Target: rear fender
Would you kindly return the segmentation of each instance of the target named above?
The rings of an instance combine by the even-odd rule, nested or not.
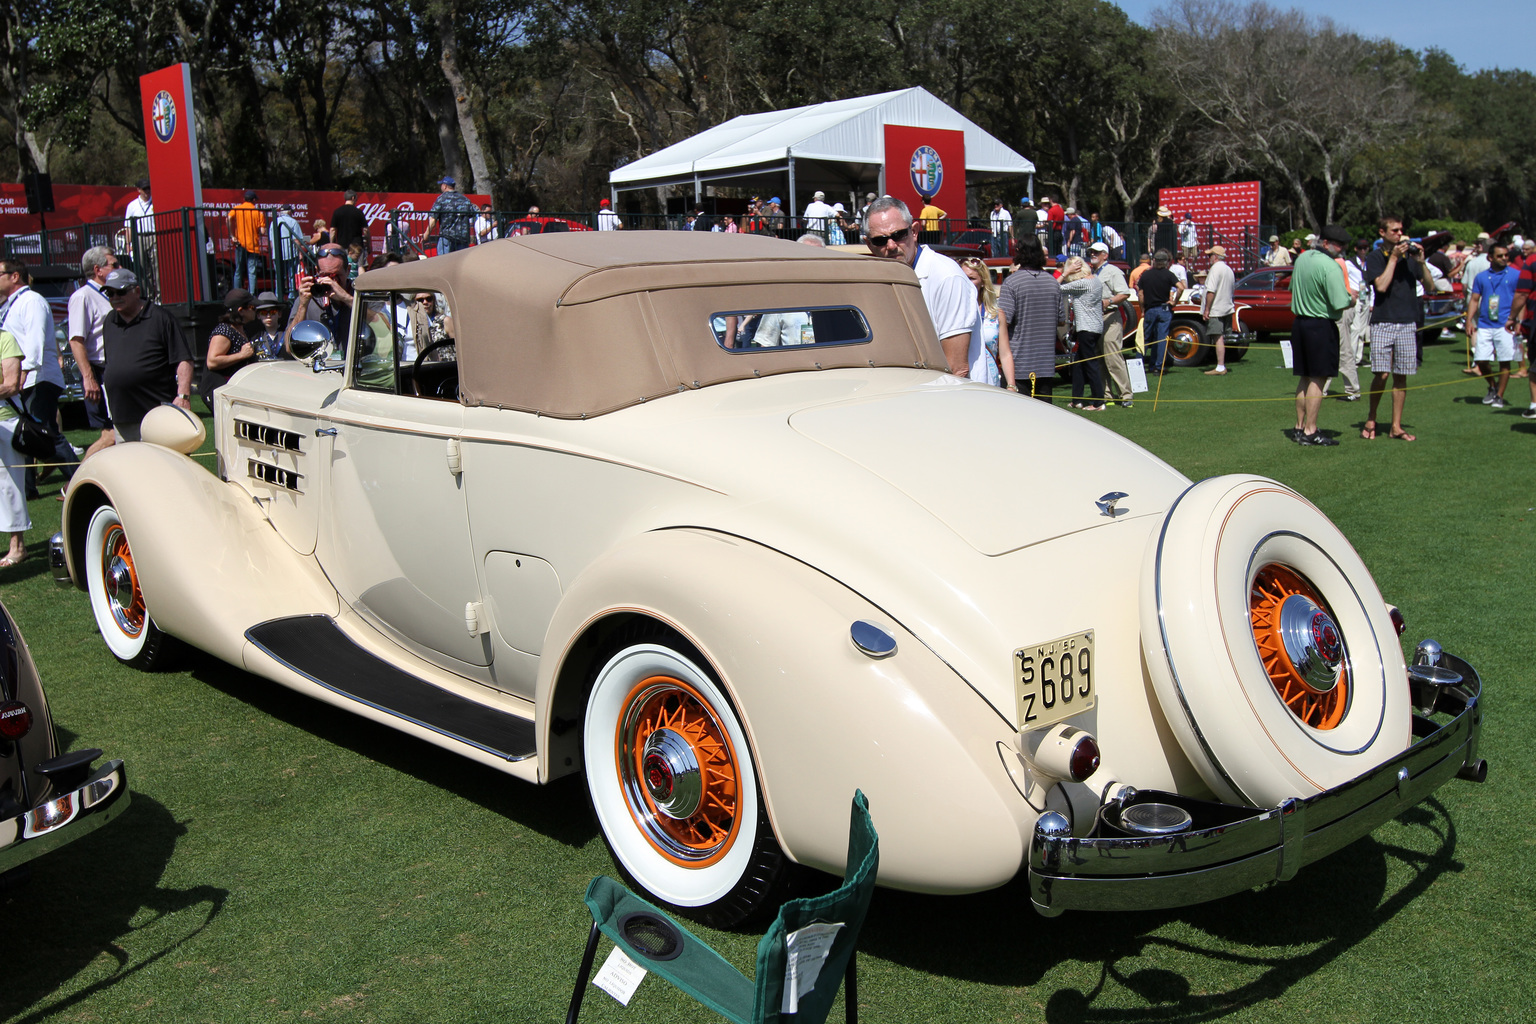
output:
[[[155,624],[162,630],[235,665],[241,664],[245,629],[267,619],[300,614],[338,615],[340,602],[313,559],[299,555],[279,537],[249,494],[223,481],[188,457],[152,444],[140,442],[111,446],[82,463],[72,479],[62,517],[66,560],[72,582],[81,589],[87,589],[84,545],[91,517],[104,504],[116,507],[130,542],[141,587]]]
[[[1001,885],[1018,873],[1036,813],[1013,786],[997,747],[1013,730],[950,669],[887,614],[820,572],[775,551],[736,537],[695,529],[673,529],[640,535],[617,547],[587,569],[568,589],[546,635],[544,651],[562,653],[544,662],[537,689],[540,742],[548,775],[566,774],[581,767],[581,728],[587,687],[596,669],[614,652],[605,625],[639,615],[669,624],[697,648],[726,687],[748,737],[771,821],[784,850],[799,863],[840,873],[846,854],[847,804],[855,788],[866,792],[881,838],[880,878],[885,885],[930,892],[976,891]],[[897,652],[883,659],[870,658],[851,643],[850,625],[860,619],[870,620],[897,638]]]

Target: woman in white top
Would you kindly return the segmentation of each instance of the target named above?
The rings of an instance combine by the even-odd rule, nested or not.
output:
[[[1005,318],[1000,315],[998,305],[999,288],[993,281],[989,268],[981,258],[971,257],[962,262],[962,268],[977,290],[978,318],[973,326],[969,355],[971,380],[983,381],[994,386],[1005,386],[1012,391],[1015,386],[1015,373]]]

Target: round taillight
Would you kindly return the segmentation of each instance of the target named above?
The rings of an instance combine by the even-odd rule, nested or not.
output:
[[[1097,771],[1100,765],[1101,757],[1096,741],[1092,735],[1084,734],[1072,748],[1069,761],[1070,779],[1075,782],[1083,782]]]
[[[1388,606],[1390,620],[1398,636],[1402,636],[1406,630],[1406,622],[1404,617],[1399,608],[1393,604]]]
[[[31,730],[33,716],[31,710],[21,701],[8,701],[0,705],[0,738],[15,740],[22,738]]]

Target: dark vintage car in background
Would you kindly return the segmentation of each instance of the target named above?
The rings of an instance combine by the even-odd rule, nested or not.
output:
[[[1289,335],[1292,325],[1290,282],[1291,268],[1287,266],[1267,268],[1251,272],[1238,279],[1234,288],[1234,302],[1247,307],[1242,313],[1242,324],[1245,329],[1255,332],[1257,341],[1265,343],[1273,340],[1272,335],[1279,334]]]
[[[93,768],[103,751],[93,748],[60,752],[49,706],[29,650],[10,613],[0,604],[0,882],[7,880],[7,875],[38,856],[80,838],[117,817],[130,803],[124,762],[115,759]]]

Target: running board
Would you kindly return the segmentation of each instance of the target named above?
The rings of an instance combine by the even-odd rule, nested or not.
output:
[[[381,711],[512,761],[522,761],[537,754],[533,721],[476,702],[422,680],[394,666],[358,646],[339,629],[332,617],[321,615],[303,615],[270,620],[249,628],[245,635],[249,641],[278,662],[323,687]]]

